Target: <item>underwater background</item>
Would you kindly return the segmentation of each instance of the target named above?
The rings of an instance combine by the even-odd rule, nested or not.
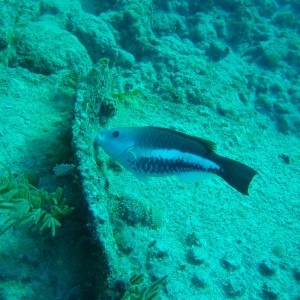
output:
[[[208,0],[204,1],[142,0],[41,0],[0,0],[0,277],[0,300],[34,299],[72,300],[115,299],[300,299],[300,51],[300,0]],[[243,162],[258,171],[250,187],[250,196],[241,195],[218,177],[194,184],[187,184],[174,177],[151,178],[144,184],[120,166],[101,150],[94,147],[95,136],[100,130],[118,127],[132,127],[155,126],[170,128],[216,142],[218,154]]]

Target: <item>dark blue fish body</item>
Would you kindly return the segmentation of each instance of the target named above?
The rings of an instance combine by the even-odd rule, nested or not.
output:
[[[138,127],[136,128],[119,128],[100,132],[97,136],[95,141],[96,145],[100,146],[114,159],[141,179],[150,176],[162,176],[175,175],[187,182],[195,182],[208,175],[217,175],[224,179],[225,181],[241,193],[248,195],[248,188],[250,183],[257,172],[251,168],[234,160],[220,156],[214,152],[215,146],[213,142],[200,138],[187,135],[170,129],[155,127]]]

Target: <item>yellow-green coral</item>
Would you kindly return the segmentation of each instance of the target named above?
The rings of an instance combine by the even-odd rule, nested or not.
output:
[[[162,285],[166,280],[167,279],[167,275],[159,279],[152,283],[149,287],[145,286],[144,279],[144,275],[142,274],[138,274],[140,275],[134,275],[130,280],[130,285],[121,299],[122,300],[157,300],[161,299],[159,295],[159,290]]]
[[[56,228],[61,226],[60,220],[61,218],[70,214],[74,208],[65,204],[65,199],[63,196],[63,192],[62,188],[58,188],[54,193],[49,193],[41,189],[38,189],[29,183],[27,179],[23,176],[16,178],[14,177],[8,168],[1,164],[0,165],[0,210],[9,210],[11,214],[9,218],[4,222],[9,224],[0,234],[2,234],[7,230],[13,226],[26,223],[31,223],[39,228],[40,233],[48,227],[51,231],[53,237],[56,233]]]
[[[143,95],[142,91],[135,89],[122,93],[113,94],[112,97],[122,104],[129,107],[136,106],[141,98],[143,97]]]
[[[117,102],[118,103],[127,107],[134,108],[138,108],[139,106],[144,107],[150,103],[153,103],[157,105],[160,103],[159,99],[155,96],[145,91],[136,89],[133,89],[126,92],[112,94],[112,96]]]

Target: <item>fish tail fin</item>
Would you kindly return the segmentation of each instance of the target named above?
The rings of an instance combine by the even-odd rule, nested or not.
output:
[[[245,195],[249,195],[248,189],[251,182],[254,176],[258,174],[255,170],[248,166],[244,164],[234,160],[214,154],[217,156],[213,160],[220,165],[223,170],[224,171],[218,175],[224,179],[227,183],[238,191]]]

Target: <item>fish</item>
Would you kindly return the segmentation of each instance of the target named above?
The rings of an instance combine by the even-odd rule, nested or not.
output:
[[[232,187],[236,190],[245,195],[249,195],[249,186],[254,176],[258,173],[252,168],[235,160],[219,155],[215,152],[216,144],[209,140],[187,134],[167,128],[146,126],[144,127],[132,127],[116,128],[100,131],[96,136],[94,144],[97,149],[101,147],[111,158],[130,171],[139,179],[144,181],[149,177],[170,176],[174,175],[185,182],[192,183],[211,176],[219,176]]]

